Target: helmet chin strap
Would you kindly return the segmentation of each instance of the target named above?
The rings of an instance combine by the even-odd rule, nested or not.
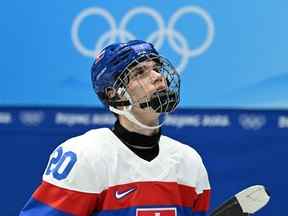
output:
[[[119,88],[117,93],[120,95],[124,92],[124,94],[129,101],[130,103],[131,104],[127,106],[123,106],[123,110],[120,110],[112,106],[109,106],[109,110],[119,115],[125,116],[128,120],[143,128],[148,129],[157,129],[161,127],[164,123],[164,121],[160,124],[156,126],[149,126],[142,123],[138,120],[136,118],[131,112],[133,104],[132,98],[131,97],[128,93],[124,88]]]
[[[122,107],[125,109],[121,110],[117,109],[111,106],[109,106],[109,110],[119,115],[125,116],[128,120],[134,123],[143,128],[148,129],[157,129],[161,127],[164,123],[164,121],[160,124],[156,126],[149,126],[142,123],[138,120],[135,117],[131,112],[132,105],[130,105],[130,107],[129,105],[127,109],[127,107]]]

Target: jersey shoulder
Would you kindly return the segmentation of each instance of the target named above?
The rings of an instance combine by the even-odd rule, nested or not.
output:
[[[170,137],[162,135],[160,141],[164,148],[171,149],[173,152],[173,150],[179,152],[184,160],[188,160],[187,159],[190,161],[192,160],[193,162],[200,163],[202,162],[202,159],[199,153],[191,146],[183,143]]]
[[[81,154],[81,155],[86,157],[88,159],[92,159],[96,156],[102,157],[105,153],[110,151],[111,145],[111,143],[115,142],[115,136],[114,136],[112,131],[108,128],[100,128],[98,129],[94,129],[90,130],[83,134],[69,139],[60,145],[62,148],[66,149],[70,149]]]
[[[207,172],[200,155],[194,148],[186,144],[180,142],[172,138],[166,136],[162,136],[162,141],[161,145],[167,149],[170,149],[166,152],[173,152],[178,155],[178,161],[179,165],[178,172],[179,183],[186,185],[191,186],[195,188],[197,193],[201,193],[205,189],[209,189],[210,187],[208,176]]]
[[[106,188],[107,180],[107,171],[105,161],[103,158],[105,154],[108,154],[109,150],[106,144],[110,142],[113,137],[109,128],[102,128],[100,129],[93,129],[79,136],[71,138],[60,145],[54,150],[50,156],[49,161],[43,176],[43,180],[47,182],[63,188],[84,192],[94,193],[98,193],[102,191]]]

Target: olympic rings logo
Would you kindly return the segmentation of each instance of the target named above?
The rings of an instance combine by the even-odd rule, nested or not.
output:
[[[83,55],[89,57],[95,57],[97,53],[107,45],[113,43],[118,39],[121,42],[126,42],[130,40],[136,39],[135,35],[128,31],[126,27],[131,20],[137,15],[144,14],[142,15],[150,16],[156,22],[158,29],[150,34],[145,40],[153,43],[158,50],[162,47],[165,37],[167,37],[170,47],[182,57],[176,69],[180,72],[184,71],[185,68],[188,63],[190,58],[194,58],[199,56],[205,52],[211,45],[213,41],[215,33],[215,28],[213,20],[206,10],[198,6],[188,6],[178,9],[170,18],[166,27],[162,16],[155,9],[144,6],[134,8],[128,11],[122,19],[118,28],[114,17],[105,9],[97,7],[91,7],[83,10],[77,15],[72,24],[71,35],[72,41],[76,49]],[[189,46],[187,39],[178,31],[175,28],[177,21],[183,16],[190,13],[199,16],[204,20],[207,30],[207,36],[199,47],[192,49]],[[89,16],[99,16],[104,18],[110,26],[110,30],[101,35],[96,42],[94,50],[89,49],[83,45],[79,36],[80,28],[83,21]]]
[[[245,114],[241,114],[239,117],[239,122],[242,127],[243,128],[249,130],[258,130],[264,127],[267,121],[266,117],[263,115]]]

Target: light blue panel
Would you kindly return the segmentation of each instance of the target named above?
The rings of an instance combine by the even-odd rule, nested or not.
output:
[[[120,41],[123,35],[122,40],[132,39],[133,35],[137,38],[151,40],[157,45],[163,55],[167,57],[180,69],[182,76],[182,107],[225,107],[288,108],[288,63],[286,59],[288,47],[287,11],[288,2],[283,0],[267,1],[256,0],[252,1],[206,1],[202,0],[188,1],[155,1],[149,0],[125,1],[77,1],[38,1],[34,0],[26,1],[15,0],[4,2],[0,17],[1,37],[0,64],[1,68],[0,91],[0,105],[66,105],[101,106],[93,92],[90,83],[90,64],[97,45],[101,48],[109,42]],[[72,35],[79,36],[79,40],[83,47],[79,48],[73,39]],[[110,22],[115,24],[115,28],[111,29],[105,18],[111,17]],[[120,27],[128,16],[127,25],[121,31]],[[80,21],[79,28],[75,25],[78,16]],[[162,20],[163,28],[159,29],[158,25]],[[72,34],[73,25],[76,30],[76,34]],[[111,33],[113,29],[115,38],[111,38]],[[102,15],[94,15],[100,11]],[[174,28],[167,28],[174,24]]]

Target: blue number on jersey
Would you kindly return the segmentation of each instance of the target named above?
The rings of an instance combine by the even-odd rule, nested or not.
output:
[[[52,157],[48,165],[46,170],[45,175],[50,175],[52,172],[53,177],[58,180],[61,180],[66,178],[70,172],[77,160],[77,157],[75,153],[71,151],[68,151],[63,154],[63,150],[62,147],[60,147],[56,149],[57,156],[56,157]],[[60,168],[64,171],[59,172]],[[54,166],[52,169],[52,165]]]

